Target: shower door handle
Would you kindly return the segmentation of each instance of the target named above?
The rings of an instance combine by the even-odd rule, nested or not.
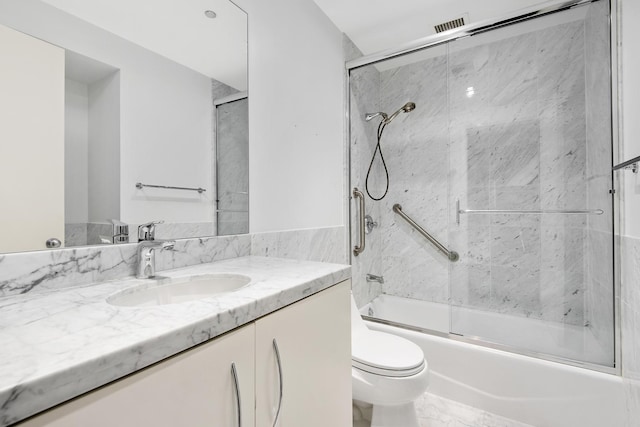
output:
[[[366,243],[365,232],[365,203],[364,194],[356,188],[353,188],[353,194],[354,198],[358,198],[359,200],[359,245],[355,245],[353,250],[354,256],[357,256],[365,250]]]

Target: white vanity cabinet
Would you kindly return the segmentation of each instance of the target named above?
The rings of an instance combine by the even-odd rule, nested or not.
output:
[[[253,426],[254,364],[253,348],[255,325],[250,324],[216,339],[96,390],[42,414],[20,425],[26,427],[48,426],[53,427],[172,427],[237,426],[236,400],[231,365],[235,362],[242,405],[243,426]]]
[[[351,425],[350,309],[350,282],[346,281],[286,307],[215,339],[52,409],[22,423],[20,427],[147,427],[205,426],[226,427],[271,427],[280,401],[280,383],[283,390],[278,427],[317,426],[347,427]],[[241,407],[241,425],[238,420],[236,389],[232,372],[232,362],[236,368]],[[279,372],[273,342],[275,338],[280,356]]]
[[[273,426],[280,398],[280,372],[282,377],[282,396],[278,427],[339,427],[352,425],[351,402],[351,365],[350,282],[347,281],[256,321],[256,426],[262,427]],[[280,361],[280,371],[274,345],[274,339],[277,344]]]

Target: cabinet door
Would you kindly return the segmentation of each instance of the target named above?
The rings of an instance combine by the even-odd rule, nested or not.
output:
[[[0,253],[45,249],[48,238],[57,238],[64,242],[64,114],[65,54],[63,49],[0,24],[0,193],[2,197],[2,208],[0,212]]]
[[[352,424],[351,409],[350,292],[350,281],[346,281],[256,321],[256,427],[273,427],[280,396],[280,387],[277,358],[273,342],[275,338],[278,347],[282,377],[282,404],[277,427],[346,427]]]
[[[115,427],[174,427],[178,426],[201,427],[238,427],[236,397],[231,368],[232,362],[236,365],[241,395],[242,427],[254,426],[254,348],[255,326],[251,324],[102,388],[40,415],[24,423],[22,427]]]

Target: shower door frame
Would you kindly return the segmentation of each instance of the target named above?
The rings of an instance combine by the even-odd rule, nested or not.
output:
[[[521,10],[517,13],[465,26],[416,40],[393,49],[389,49],[345,62],[345,145],[346,177],[344,194],[351,195],[345,199],[345,223],[349,225],[347,229],[348,235],[346,241],[350,264],[353,264],[352,220],[353,208],[351,192],[351,81],[350,74],[353,70],[441,45],[463,38],[553,14],[600,1],[608,2],[609,8],[611,117],[612,165],[618,164],[621,150],[620,83],[618,78],[619,68],[618,45],[619,13],[618,0],[568,0],[570,1],[551,2],[534,7]],[[614,360],[613,367],[512,347],[507,345],[484,341],[482,337],[460,335],[450,332],[442,332],[363,315],[365,320],[419,332],[494,349],[615,375],[622,376],[620,339],[621,335],[620,297],[621,293],[620,244],[620,190],[622,186],[612,169],[611,178],[613,195],[612,200],[612,210],[613,226],[612,234],[613,256],[613,286]]]

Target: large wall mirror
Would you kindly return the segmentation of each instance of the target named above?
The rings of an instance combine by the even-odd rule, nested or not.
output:
[[[0,253],[89,245],[136,242],[138,226],[151,221],[164,221],[156,227],[156,238],[185,238],[248,232],[247,14],[229,0],[3,0],[0,4],[0,156]]]

